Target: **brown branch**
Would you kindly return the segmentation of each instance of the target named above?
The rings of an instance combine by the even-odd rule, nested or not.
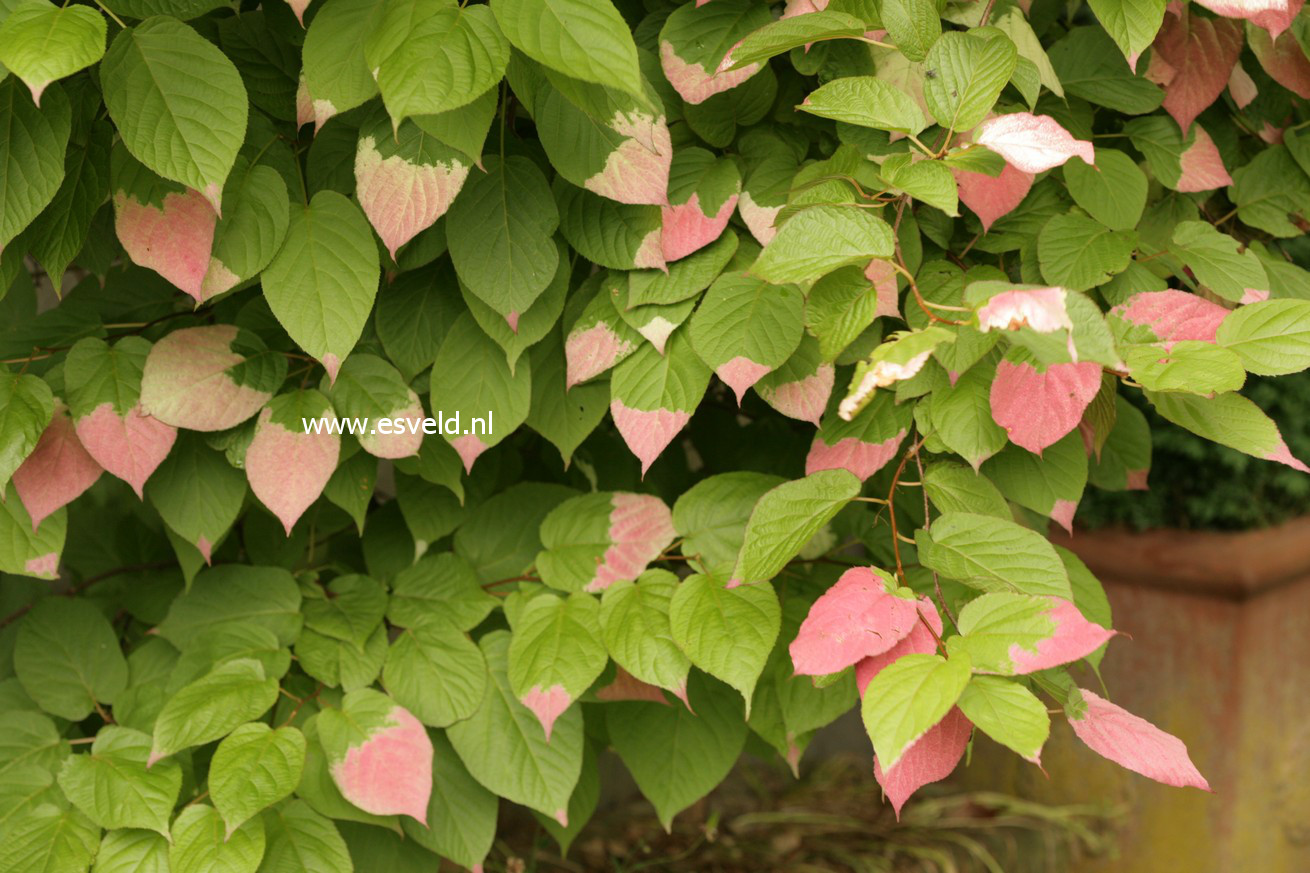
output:
[[[165,569],[174,565],[175,562],[157,562],[152,564],[129,565],[113,569],[85,580],[73,586],[67,592],[61,592],[60,596],[75,596],[96,584],[109,578],[126,573]],[[0,627],[5,627],[25,615],[35,603],[21,607],[0,620]]]

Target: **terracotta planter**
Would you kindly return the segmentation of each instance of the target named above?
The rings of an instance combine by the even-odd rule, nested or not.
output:
[[[1166,530],[1143,533],[1107,530],[1056,539],[1079,554],[1104,584],[1113,607],[1116,628],[1133,638],[1113,642],[1101,668],[1113,700],[1183,739],[1215,794],[1161,786],[1104,761],[1079,743],[1060,719],[1042,762],[1051,777],[982,741],[964,779],[979,787],[990,786],[1033,798],[1069,802],[1110,800],[1124,806],[1119,858],[1089,862],[1078,870],[1123,873],[1299,873],[1310,870],[1310,688],[1302,674],[1310,658],[1310,516],[1272,529],[1231,534]],[[1082,671],[1083,684],[1095,690],[1095,678]]]

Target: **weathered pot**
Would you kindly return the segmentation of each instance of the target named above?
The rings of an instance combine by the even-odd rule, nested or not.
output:
[[[1310,870],[1310,689],[1301,672],[1310,661],[1310,525],[1309,516],[1271,529],[1238,533],[1163,530],[1141,533],[1112,530],[1081,532],[1058,541],[1074,550],[1103,582],[1114,610],[1114,626],[1126,636],[1112,642],[1101,671],[1114,701],[1182,739],[1215,793],[1164,787],[1105,761],[1078,742],[1060,719],[1042,761],[1048,775],[985,742],[979,742],[965,781],[1031,798],[1069,803],[1110,800],[1124,805],[1119,858],[1087,862],[1078,873],[1109,871],[1116,873],[1299,873]],[[1082,670],[1083,685],[1099,691],[1095,678]]]

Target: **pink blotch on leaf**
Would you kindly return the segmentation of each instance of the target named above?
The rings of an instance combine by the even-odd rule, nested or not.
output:
[[[205,536],[199,536],[195,544],[196,548],[201,554],[207,565],[212,563],[212,553],[213,545]]]
[[[1270,295],[1270,291],[1261,289],[1246,288],[1240,300],[1240,304],[1245,305],[1264,301],[1269,299]]]
[[[785,19],[826,10],[829,0],[787,0],[781,18]]]
[[[786,382],[777,385],[765,387],[757,386],[755,391],[773,408],[786,416],[811,423],[818,427],[832,391],[835,378],[835,368],[830,364],[821,364],[814,373],[799,380]]]
[[[328,353],[323,356],[321,362],[329,378],[329,386],[334,385],[336,378],[341,366],[341,360],[336,354]]]
[[[994,177],[981,173],[957,169],[952,171],[957,184],[960,200],[979,217],[985,233],[999,219],[1014,210],[1023,200],[1031,188],[1034,176],[1007,163],[1000,174]]]
[[[1148,480],[1149,476],[1149,470],[1128,470],[1126,473],[1126,490],[1149,490]]]
[[[979,329],[984,333],[993,329],[1006,330],[1017,330],[1025,327],[1040,333],[1051,333],[1062,329],[1072,330],[1073,325],[1067,311],[1065,300],[1067,292],[1058,286],[1038,289],[1005,291],[995,295],[978,310]]]
[[[408,815],[425,825],[432,784],[433,746],[423,725],[406,709],[396,705],[389,714],[388,725],[374,731],[360,744],[349,748],[344,758],[331,766],[331,775],[345,799],[360,809],[375,815]]]
[[[668,272],[663,252],[662,239],[662,230],[657,228],[646,234],[633,257],[634,267],[640,269],[658,269],[664,272]]]
[[[1072,524],[1078,505],[1078,501],[1060,499],[1055,501],[1048,516],[1063,527],[1071,534],[1073,533]]]
[[[200,192],[189,189],[183,193],[172,192],[164,196],[161,206],[143,204],[127,193],[120,191],[114,195],[116,233],[126,252],[134,263],[153,270],[200,303],[204,301],[203,284],[209,266],[217,218],[215,210]]]
[[[472,467],[479,456],[490,447],[478,436],[473,434],[464,434],[450,440],[451,445],[460,457],[467,474],[471,472]]]
[[[1254,30],[1249,35],[1248,44],[1265,70],[1273,80],[1302,98],[1310,98],[1310,63],[1294,33],[1286,32],[1274,39],[1262,30]]]
[[[27,560],[24,565],[25,572],[43,578],[54,578],[57,573],[59,557],[57,553],[52,552]]]
[[[1264,459],[1284,464],[1301,472],[1310,473],[1310,467],[1295,457],[1281,436],[1280,436],[1274,449],[1266,455]]]
[[[1138,293],[1111,310],[1113,314],[1133,324],[1149,326],[1167,351],[1176,343],[1189,340],[1215,342],[1218,327],[1230,312],[1225,308],[1191,293],[1175,289]]]
[[[668,81],[687,103],[700,104],[712,96],[740,85],[761,69],[761,64],[755,63],[731,72],[711,72],[699,64],[686,62],[679,57],[670,41],[660,41],[660,63]],[[726,54],[719,66],[720,70],[730,65],[732,50],[741,44],[739,40]]]
[[[271,410],[267,407],[261,412],[254,436],[246,452],[245,469],[253,494],[282,522],[288,537],[299,518],[319,496],[335,471],[340,451],[340,436],[336,434],[301,432],[271,421]]]
[[[1089,141],[1075,139],[1066,129],[1050,116],[1020,112],[995,117],[982,123],[975,131],[973,139],[976,144],[983,145],[1000,155],[1011,165],[1021,171],[1034,174],[1062,165],[1072,157],[1079,157],[1090,165],[1094,164],[1094,147]]]
[[[608,702],[621,701],[645,701],[668,705],[668,702],[660,688],[640,680],[630,674],[620,666],[616,666],[615,679],[609,684],[596,690],[597,699]]]
[[[1281,34],[1291,26],[1292,22],[1296,19],[1304,5],[1305,0],[1292,0],[1288,2],[1284,0],[1272,0],[1268,9],[1257,11],[1248,17],[1251,21],[1268,32],[1271,38],[1278,39]]]
[[[667,189],[673,149],[665,118],[634,111],[629,113],[617,112],[607,126],[624,138],[617,148],[608,155],[603,169],[586,180],[584,187],[606,198],[624,203],[662,205],[667,204]]]
[[[721,206],[715,216],[708,216],[702,211],[698,194],[693,194],[686,203],[662,206],[662,231],[661,235],[662,257],[666,262],[675,261],[696,251],[717,239],[725,229],[738,200],[738,194],[731,195]]]
[[[383,158],[372,136],[360,138],[354,165],[357,200],[394,260],[399,248],[436,222],[447,210],[467,178],[470,168],[456,160],[433,164],[411,162],[397,155]]]
[[[1176,737],[1163,731],[1141,718],[1085,689],[1080,689],[1087,707],[1084,717],[1078,720],[1070,719],[1070,724],[1078,738],[1100,755],[1126,768],[1159,782],[1176,787],[1195,787],[1210,792],[1208,783],[1191,761],[1184,743]]]
[[[296,119],[297,130],[302,127],[314,121],[314,110],[312,97],[309,91],[306,76],[302,73],[299,77],[295,99]]]
[[[1170,10],[1166,15],[1154,43],[1154,54],[1174,72],[1165,85],[1163,107],[1178,123],[1184,134],[1188,132],[1194,119],[1214,102],[1227,84],[1244,42],[1242,25],[1227,19],[1208,19],[1185,12],[1177,14]]]
[[[763,246],[768,245],[776,235],[777,229],[774,224],[778,215],[782,209],[782,205],[767,207],[756,204],[748,191],[744,191],[740,194],[737,207],[739,214],[754,238]]]
[[[896,270],[887,259],[872,259],[864,271],[865,278],[874,286],[876,298],[875,318],[880,317],[900,318],[899,301],[899,293]]]
[[[1258,95],[1258,88],[1255,82],[1244,69],[1239,61],[1234,66],[1228,82],[1228,90],[1238,109],[1245,109]]]
[[[656,316],[649,321],[637,328],[638,333],[644,337],[660,354],[664,354],[667,342],[672,333],[679,325],[661,316]]]
[[[114,412],[113,404],[107,402],[100,405],[75,423],[78,438],[92,458],[109,473],[127,482],[133,489],[139,498],[143,497],[143,487],[147,479],[167,456],[177,436],[177,428],[144,414],[139,403],[121,417]]]
[[[871,681],[884,669],[908,654],[930,654],[937,651],[937,643],[933,634],[942,635],[943,623],[936,607],[928,596],[921,596],[916,605],[921,619],[916,619],[908,634],[885,652],[861,659],[856,665],[856,677],[857,687],[861,696]],[[924,620],[931,628],[925,627]]]
[[[571,331],[565,341],[566,373],[566,389],[590,380],[613,367],[618,360],[632,351],[632,343],[620,337],[607,322],[600,321],[585,329]]]
[[[1211,190],[1232,185],[1232,180],[1212,139],[1202,126],[1196,124],[1194,143],[1185,149],[1180,158],[1181,174],[1175,190],[1182,192],[1191,193]]]
[[[951,774],[963,758],[973,726],[956,706],[941,721],[908,747],[889,771],[884,772],[876,756],[874,762],[875,778],[892,804],[898,821],[904,804],[914,792],[925,785],[942,780]]]
[[[846,469],[862,480],[868,479],[889,462],[895,456],[906,432],[903,428],[898,434],[882,442],[872,443],[853,437],[844,438],[831,445],[816,436],[807,455],[805,472],[807,476],[819,471],[833,469]]]
[[[424,419],[424,411],[416,392],[409,390],[409,404],[403,408],[390,411],[385,416],[394,420],[390,424],[391,433],[387,434],[375,433],[358,435],[358,440],[363,449],[378,458],[393,459],[409,457],[418,454],[423,438],[422,423]]]
[[[546,740],[550,741],[554,722],[572,704],[572,698],[561,684],[556,684],[547,689],[543,690],[540,685],[533,686],[520,700],[535,715],[543,727]]]
[[[1076,428],[1085,410],[1100,389],[1102,366],[1094,363],[1060,363],[1049,366],[1045,372],[1040,372],[1029,363],[1016,363],[1002,360],[999,365],[990,392],[990,403],[993,420],[1006,431],[1011,442],[1037,454]]]
[[[1090,655],[1114,636],[1115,632],[1087,620],[1072,602],[1056,597],[1048,597],[1052,607],[1044,614],[1053,624],[1052,636],[1038,641],[1035,651],[1015,643],[1010,647],[1009,655],[1015,675],[1023,675],[1073,662]]]
[[[756,362],[745,356],[739,355],[718,367],[715,372],[718,377],[734,391],[739,407],[743,400],[745,392],[761,378],[772,370],[772,368]]]
[[[837,672],[866,658],[886,652],[909,633],[918,620],[915,601],[889,593],[882,577],[868,567],[857,567],[846,571],[811,607],[789,649],[796,675],[825,675]]]
[[[304,27],[304,13],[310,4],[311,0],[287,0],[287,3],[295,14],[298,22]]]
[[[82,445],[67,409],[62,403],[57,403],[54,415],[42,433],[34,449],[12,475],[12,481],[19,498],[30,517],[33,531],[37,530],[41,521],[78,497],[95,483],[103,471],[101,467]]]
[[[1264,142],[1269,145],[1280,145],[1284,143],[1285,128],[1272,126],[1268,121],[1263,121],[1261,128],[1257,133],[1258,137]]]
[[[175,427],[208,432],[228,429],[244,421],[257,412],[269,399],[269,393],[235,383],[227,371],[243,362],[244,356],[232,350],[231,345],[239,333],[234,325],[211,325],[174,331],[158,341],[151,350],[144,366],[140,402],[142,412]]]
[[[512,333],[517,334],[518,326],[520,317],[520,313],[514,310],[512,310],[505,315],[506,322]]]
[[[691,419],[691,412],[671,409],[640,410],[627,407],[618,398],[611,402],[611,414],[616,426],[631,451],[641,461],[643,478],[653,462]]]
[[[616,581],[636,579],[646,568],[672,542],[676,535],[670,510],[664,502],[655,496],[617,491],[612,497],[607,538],[610,543],[596,568],[595,574],[584,590],[593,593],[603,591]]]

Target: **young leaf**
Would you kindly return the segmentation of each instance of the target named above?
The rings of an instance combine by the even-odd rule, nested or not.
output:
[[[821,205],[804,209],[784,224],[750,269],[751,274],[774,284],[810,281],[847,264],[866,265],[871,258],[891,258],[894,253],[894,244],[890,227],[886,222],[862,209]]]
[[[973,136],[973,141],[999,154],[1012,166],[1021,171],[1036,174],[1063,164],[1076,155],[1089,165],[1095,164],[1094,149],[1090,142],[1076,139],[1057,121],[1049,116],[1018,112],[995,117],[979,125]]]
[[[424,617],[421,622],[397,635],[389,648],[382,676],[383,685],[396,701],[410,711],[423,723],[437,727],[444,727],[473,714],[482,700],[487,682],[485,661],[479,649],[459,628],[442,614],[434,613]]]
[[[277,701],[279,684],[277,678],[266,677],[263,667],[258,661],[250,659],[236,659],[218,665],[205,676],[183,687],[164,704],[155,723],[153,744],[146,763],[148,768],[158,761],[186,748],[204,744],[225,737],[241,724],[259,718]]]
[[[50,82],[66,77],[99,61],[104,54],[107,27],[103,15],[91,8],[82,6],[60,7],[38,1],[15,4],[0,28],[0,63],[29,86],[35,104],[39,106],[42,92]]]
[[[688,703],[687,683],[691,662],[674,642],[670,621],[670,604],[679,584],[677,578],[668,571],[655,569],[646,571],[634,581],[622,580],[611,585],[602,596],[600,619],[605,646],[618,665],[639,680],[669,691]]]
[[[1050,718],[1043,703],[1023,685],[996,677],[974,676],[962,694],[958,703],[959,708],[966,718],[995,741],[1009,748],[1027,760],[1040,765],[1040,752],[1049,735]]]
[[[1236,353],[1245,369],[1253,373],[1268,376],[1284,375],[1301,371],[1310,365],[1310,309],[1310,302],[1298,300],[1271,300],[1240,307],[1225,318],[1216,332],[1215,339],[1220,345]]]
[[[875,755],[874,776],[892,804],[898,820],[904,804],[913,793],[925,785],[944,779],[954,771],[963,757],[971,737],[972,726],[959,707],[951,709],[941,720],[907,748],[897,763],[885,770],[879,757]]]
[[[907,635],[919,618],[914,598],[899,596],[886,572],[869,567],[857,567],[846,571],[811,607],[788,649],[797,675],[821,676],[839,672],[865,658],[881,654],[894,646]]]
[[[922,111],[912,98],[893,84],[873,76],[851,76],[832,80],[809,94],[798,108],[812,114],[850,124],[914,135],[920,133],[927,125]]]
[[[644,97],[644,91],[636,47],[627,24],[609,0],[497,0],[490,6],[500,27],[514,47],[539,63],[570,76],[601,85],[617,87],[637,97]]]
[[[698,574],[685,579],[678,587],[671,601],[669,617],[674,641],[694,665],[738,690],[744,699],[748,720],[753,691],[779,632],[781,617],[777,596],[769,584],[726,586],[716,577]]]

